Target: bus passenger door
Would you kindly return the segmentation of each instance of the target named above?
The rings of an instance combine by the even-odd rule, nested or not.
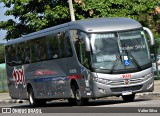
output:
[[[90,63],[91,59],[90,58],[90,53],[91,52],[87,51],[87,44],[85,38],[86,40],[87,36],[84,32],[78,32],[77,30],[77,38],[75,42],[75,46],[78,59],[81,65],[80,68],[81,66],[81,73],[83,77],[83,82],[81,82],[85,85],[82,87],[85,87],[84,90],[86,94],[86,95],[83,96],[91,96],[91,95],[92,91],[91,93],[92,87],[91,89],[92,85],[91,87],[92,83],[91,78]]]

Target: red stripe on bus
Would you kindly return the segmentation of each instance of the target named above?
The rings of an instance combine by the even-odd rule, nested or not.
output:
[[[69,79],[79,79],[83,77],[80,75],[71,75],[73,76],[68,76]]]

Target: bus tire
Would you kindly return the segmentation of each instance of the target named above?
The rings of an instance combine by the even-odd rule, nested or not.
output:
[[[88,103],[89,99],[87,98],[82,98],[80,90],[78,86],[77,85],[73,87],[72,85],[72,90],[74,97],[75,98],[69,98],[68,100],[70,104],[78,106],[82,106]]]
[[[77,106],[81,106],[84,105],[84,98],[81,97],[81,93],[78,87],[77,87],[75,92],[74,95],[76,100],[76,104]]]
[[[35,107],[42,106],[46,105],[46,100],[44,99],[35,99],[34,94],[34,92],[32,88],[29,88],[29,93],[28,91],[29,95],[29,102],[31,107]]]
[[[76,104],[75,99],[73,98],[69,98],[67,99],[69,103],[71,106],[75,106]]]
[[[124,102],[133,102],[135,98],[135,94],[130,94],[132,95],[128,95],[122,96]]]
[[[46,100],[42,99],[35,99],[34,94],[34,92],[32,88],[29,88],[29,102],[31,107],[35,107],[42,106],[46,105]]]
[[[34,94],[34,92],[32,88],[29,88],[28,92],[29,98],[29,102],[31,107],[36,107],[37,106],[37,102],[39,102],[35,99]]]

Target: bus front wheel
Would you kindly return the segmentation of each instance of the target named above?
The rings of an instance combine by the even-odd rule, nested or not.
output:
[[[133,102],[135,98],[135,94],[130,94],[132,95],[128,95],[122,96],[124,102]]]
[[[74,97],[75,98],[69,98],[68,100],[70,104],[79,106],[86,105],[84,104],[88,103],[89,99],[87,98],[82,98],[80,90],[78,86],[72,86],[72,90]]]
[[[76,100],[76,104],[77,106],[81,106],[87,104],[89,100],[88,98],[83,98],[81,97],[81,93],[78,87],[75,92],[75,96],[74,94]]]

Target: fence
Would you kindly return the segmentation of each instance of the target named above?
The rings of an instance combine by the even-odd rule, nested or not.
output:
[[[8,88],[6,76],[5,64],[0,64],[0,92],[4,92],[8,91]]]

